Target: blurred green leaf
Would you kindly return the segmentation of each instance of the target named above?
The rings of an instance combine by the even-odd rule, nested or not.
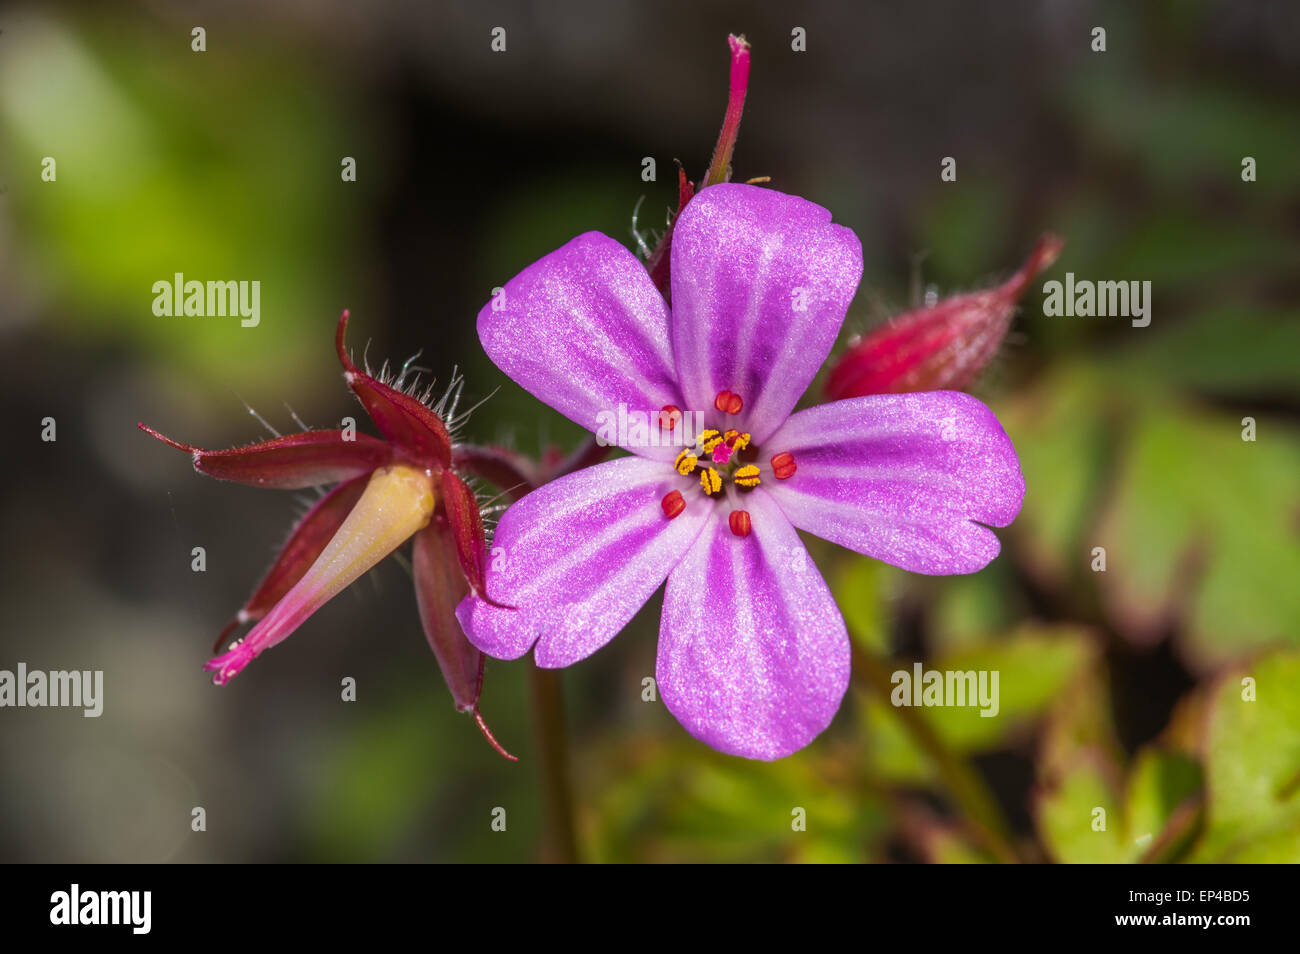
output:
[[[1086,527],[1096,498],[1102,486],[1115,437],[1107,425],[1110,389],[1103,375],[1087,364],[1062,364],[1032,386],[994,408],[1017,449],[1027,488],[1022,510],[1008,532],[1024,555],[1023,566],[1029,574],[1062,590],[1087,566]]]
[[[300,354],[303,338],[326,340],[342,304],[352,300],[361,195],[374,198],[367,185],[340,183],[341,155],[364,155],[373,136],[365,116],[350,115],[349,92],[317,64],[247,38],[221,53],[195,54],[172,34],[162,43],[149,27],[99,24],[89,19],[76,27],[55,18],[28,16],[0,67],[0,124],[13,218],[22,234],[24,269],[55,306],[48,309],[52,328],[65,334],[119,341],[238,390],[274,380],[278,387],[308,364],[285,357]],[[239,317],[161,317],[153,314],[153,284],[181,272],[187,280],[260,281],[260,324],[241,328]],[[57,181],[41,182],[36,174],[45,155],[57,160]],[[366,181],[381,182],[379,162],[367,166]]]
[[[1148,746],[1139,752],[1130,769],[1125,792],[1124,821],[1125,840],[1133,860],[1147,856],[1153,849],[1161,852],[1162,859],[1177,856],[1185,846],[1192,831],[1190,821],[1185,829],[1174,830],[1180,810],[1193,814],[1200,808],[1195,802],[1203,783],[1201,767],[1198,762],[1184,754]]]
[[[1069,863],[1129,863],[1149,858],[1173,860],[1186,848],[1198,817],[1198,797],[1202,783],[1200,766],[1187,754],[1160,746],[1143,747],[1130,765],[1126,779],[1120,767],[1121,753],[1114,737],[1107,692],[1098,671],[1085,671],[1053,705],[1038,764],[1039,788],[1033,804],[1036,823],[1045,846],[1053,860]]]
[[[884,829],[884,805],[875,797],[855,789],[853,778],[844,775],[842,753],[831,757],[808,749],[775,763],[749,761],[719,754],[692,740],[663,742],[646,736],[604,751],[602,779],[586,789],[592,792],[588,839],[597,861],[866,861],[868,842]],[[797,810],[801,811],[807,830],[793,830]]]
[[[1269,654],[1237,673],[1224,677],[1213,697],[1206,745],[1209,799],[1206,831],[1194,858],[1199,861],[1269,863],[1300,863],[1300,690],[1300,653],[1289,651]],[[1242,680],[1254,680],[1248,691]]]
[[[1114,489],[1095,534],[1095,543],[1107,549],[1107,572],[1095,574],[1107,606],[1126,631],[1137,639],[1153,638],[1172,620],[1182,619],[1182,639],[1196,661],[1206,667],[1272,642],[1300,642],[1300,587],[1300,549],[1296,521],[1300,495],[1300,445],[1285,425],[1261,418],[1256,442],[1243,441],[1240,420],[1148,401],[1136,408],[1135,428],[1116,475]]]
[[[851,636],[865,648],[880,655],[887,654],[889,646],[889,629],[892,617],[887,603],[889,592],[896,581],[896,570],[878,561],[853,555],[840,557],[829,577],[833,594],[840,608]]]
[[[953,652],[989,641],[995,634],[1009,630],[1025,613],[1010,561],[1001,559],[994,561],[978,573],[916,581],[924,586],[933,609],[928,628],[928,645],[934,653]]]
[[[998,673],[998,715],[982,717],[980,705],[917,708],[914,713],[928,722],[948,747],[963,755],[997,748],[1035,720],[1081,669],[1088,667],[1093,653],[1089,636],[1079,627],[1026,626],[1002,640],[939,655],[924,664],[924,670]],[[872,695],[864,705],[869,765],[872,771],[895,781],[920,782],[934,777],[930,763],[901,726],[890,702]],[[914,674],[912,662],[895,661],[892,668]]]
[[[1139,848],[1126,844],[1119,792],[1107,764],[1096,750],[1082,749],[1076,752],[1072,762],[1040,792],[1036,805],[1036,817],[1041,836],[1054,860],[1069,863],[1119,863],[1130,859]]]

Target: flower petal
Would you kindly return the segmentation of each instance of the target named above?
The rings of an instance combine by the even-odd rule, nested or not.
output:
[[[772,433],[790,413],[829,353],[862,275],[861,243],[850,229],[832,224],[830,212],[806,200],[764,188],[738,184],[718,184],[704,189],[689,202],[674,226],[672,253],[673,350],[687,409],[712,411],[716,396],[726,389],[739,395],[744,403],[736,426],[751,433],[757,443]]]
[[[367,484],[367,476],[350,480],[335,487],[317,501],[295,526],[274,563],[250,598],[219,635],[214,651],[222,645],[231,632],[241,624],[259,620],[269,612],[306,573],[322,552],[360,498]]]
[[[661,625],[656,676],[663,702],[690,733],[722,752],[763,760],[779,759],[804,747],[831,723],[847,688],[850,671],[850,649],[844,621],[826,585],[792,527],[770,496],[760,488],[742,498],[753,528],[747,537],[737,537],[730,528],[722,505],[668,580]]]
[[[198,472],[220,479],[271,489],[298,489],[343,481],[367,474],[391,462],[392,452],[387,444],[366,434],[356,433],[344,440],[344,431],[335,429],[302,432],[251,445],[221,450],[206,450],[174,440],[139,422],[139,428],[159,440],[191,455],[194,467]]]
[[[598,432],[607,414],[617,415],[620,403],[632,412],[655,414],[666,405],[681,406],[669,340],[668,307],[641,263],[617,241],[592,231],[578,237],[518,273],[478,315],[478,333],[484,349],[500,369],[542,401],[590,431]],[[662,459],[674,457],[672,448],[633,447],[634,440],[610,440],[649,458]]]
[[[660,504],[665,494],[684,485],[678,474],[662,463],[628,457],[587,468],[543,486],[510,507],[502,517],[493,538],[486,589],[493,599],[517,609],[494,608],[471,594],[456,611],[471,641],[490,656],[507,659],[519,658],[536,642],[536,664],[550,668],[566,666],[593,653],[617,634],[656,590],[697,535],[712,507],[702,499],[689,500],[684,512],[670,520]]]
[[[826,404],[796,413],[763,447],[764,462],[780,452],[792,453],[797,471],[790,479],[763,481],[787,516],[797,527],[841,545],[911,571],[928,574],[970,573],[982,568],[999,553],[999,539],[983,525],[1006,526],[1018,514],[1024,494],[1024,481],[1013,445],[990,410],[978,400],[963,393],[944,391],[895,395],[874,395]]]

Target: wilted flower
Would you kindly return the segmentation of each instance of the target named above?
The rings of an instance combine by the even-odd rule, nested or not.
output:
[[[832,224],[827,210],[797,197],[742,184],[704,187],[675,221],[671,250],[671,310],[638,260],[616,241],[587,232],[518,274],[478,316],[479,339],[497,366],[534,395],[587,428],[622,404],[669,431],[685,413],[703,412],[706,427],[688,447],[625,439],[632,456],[594,466],[547,484],[515,504],[500,518],[486,590],[518,609],[505,612],[472,593],[457,611],[472,642],[493,657],[518,658],[534,646],[537,665],[558,668],[585,658],[614,637],[667,578],[656,669],[661,699],[691,733],[724,752],[771,760],[801,749],[828,725],[839,706],[849,678],[849,643],[841,613],[795,532],[798,528],[910,570],[933,574],[973,572],[999,553],[999,541],[985,525],[1006,526],[1019,510],[1025,487],[1013,446],[990,411],[975,398],[956,392],[872,396],[791,412],[830,351],[862,273],[861,245],[851,230]]]
[[[205,665],[218,685],[226,683],[261,653],[289,637],[313,612],[414,536],[413,576],[424,631],[459,710],[472,712],[486,737],[503,754],[479,713],[484,658],[465,638],[454,616],[455,605],[469,592],[484,593],[485,534],[476,495],[452,468],[452,440],[444,419],[454,419],[460,381],[454,383],[437,407],[427,406],[428,392],[417,398],[414,386],[405,391],[401,374],[390,385],[355,367],[343,344],[349,313],[344,311],[337,325],[336,345],[346,381],[386,440],[355,432],[355,428],[307,431],[248,446],[212,451],[178,442],[141,423],[139,427],[160,440],[192,455],[195,470],[214,477],[266,488],[297,489],[336,483],[297,524],[277,559],[252,596],[218,638],[219,643],[242,623],[255,623],[247,635]]]
[[[1041,238],[1020,270],[1000,286],[946,298],[933,305],[902,313],[862,338],[837,361],[829,375],[825,392],[833,401],[870,394],[968,388],[996,353],[1008,329],[1020,299],[1035,277],[1054,262],[1065,242],[1052,234]]]

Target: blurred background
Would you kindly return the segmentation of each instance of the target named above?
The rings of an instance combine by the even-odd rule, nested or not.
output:
[[[596,229],[628,242],[638,200],[641,226],[660,227],[675,196],[674,157],[702,176],[726,102],[728,31],[748,36],[754,63],[734,171],[823,204],[863,239],[866,268],[844,341],[909,306],[914,264],[941,295],[985,286],[1010,274],[1044,230],[1068,240],[1049,277],[1152,281],[1152,322],[1042,316],[1040,278],[998,360],[974,391],[994,408],[1020,452],[1029,493],[998,560],[974,577],[923,579],[809,540],[861,647],[887,666],[1000,670],[1001,717],[940,708],[901,714],[855,684],[832,728],[806,751],[773,765],[723,757],[690,738],[660,703],[642,702],[642,679],[654,671],[659,598],[609,647],[564,673],[578,848],[587,860],[987,861],[952,778],[975,778],[1019,855],[1030,860],[1300,860],[1300,305],[1300,8],[1291,2],[803,4],[569,3],[221,3],[9,3],[0,15],[0,333],[6,358],[0,393],[11,425],[3,469],[0,669],[104,669],[106,703],[99,720],[65,708],[0,711],[0,859],[8,861],[528,861],[540,857],[543,817],[525,662],[489,664],[482,710],[519,765],[500,760],[453,705],[421,632],[408,571],[390,559],[224,689],[200,671],[213,638],[254,587],[301,507],[300,495],[216,483],[134,428],[138,420],[206,448],[266,438],[250,407],[281,431],[363,417],[341,381],[331,338],[340,308],[352,308],[354,348],[399,361],[417,351],[440,379],[463,368],[471,401],[496,393],[474,416],[468,435],[529,451],[578,444],[581,433],[506,380],[479,351],[473,319],[493,288],[579,232]],[[261,322],[154,316],[152,284],[174,275],[261,281]],[[958,182],[939,182],[941,157],[957,158]],[[206,809],[207,832],[190,831],[192,807]],[[340,680],[357,679],[357,701],[341,702]],[[191,571],[192,547],[206,548],[207,572]],[[490,830],[493,808],[507,808],[507,831]],[[1089,49],[1094,26],[1106,28],[1106,52]],[[1244,156],[1257,160],[1257,181],[1241,181]],[[1241,702],[1241,677],[1254,679],[1256,702]],[[342,158],[356,159],[356,182],[341,181]],[[805,28],[807,52],[791,51],[793,28]],[[1096,806],[1107,808],[1107,832],[1091,830]],[[645,156],[656,158],[657,182],[641,180]],[[41,180],[45,156],[57,159],[57,181]],[[1242,417],[1256,419],[1257,440],[1242,441]],[[206,30],[206,52],[191,51],[193,27]],[[807,831],[790,830],[795,807],[807,810]],[[1091,570],[1096,546],[1107,548],[1107,571]],[[57,441],[40,440],[45,417],[57,421]],[[490,49],[495,26],[506,28],[506,51]]]

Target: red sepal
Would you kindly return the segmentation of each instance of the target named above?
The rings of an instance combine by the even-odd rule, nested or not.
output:
[[[415,398],[384,384],[359,369],[347,353],[344,342],[350,311],[344,310],[337,325],[336,346],[347,384],[358,397],[377,428],[411,462],[430,469],[449,468],[451,457],[451,441],[444,423],[435,413]]]
[[[352,439],[343,440],[344,431],[338,429],[310,431],[288,435],[252,445],[220,450],[206,450],[172,439],[140,422],[139,428],[159,440],[191,455],[195,470],[212,477],[264,488],[283,489],[298,489],[348,480],[368,473],[391,462],[392,450],[385,442],[361,433],[352,433]]]

